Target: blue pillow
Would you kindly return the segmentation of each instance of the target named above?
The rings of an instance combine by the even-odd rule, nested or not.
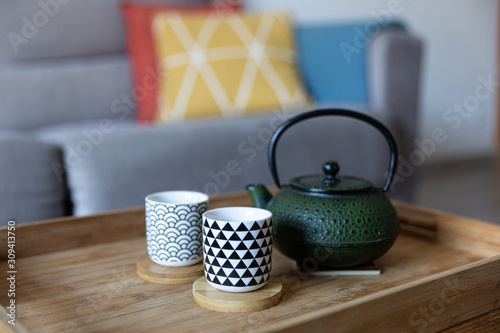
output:
[[[296,36],[300,67],[304,81],[311,95],[317,102],[326,103],[353,103],[368,104],[366,77],[365,55],[370,39],[375,32],[381,27],[373,21],[368,23],[350,24],[299,25],[296,29]]]

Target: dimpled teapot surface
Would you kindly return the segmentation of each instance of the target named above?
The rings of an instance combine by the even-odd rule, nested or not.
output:
[[[393,244],[400,230],[399,222],[395,209],[384,193],[389,188],[396,165],[397,149],[391,134],[384,126],[368,116],[351,111],[335,109],[309,112],[291,119],[278,128],[274,135],[269,148],[270,165],[272,173],[277,185],[281,188],[276,171],[274,156],[276,143],[281,133],[294,123],[314,116],[333,115],[348,116],[363,120],[373,125],[383,133],[387,140],[391,149],[391,158],[387,182],[383,189],[374,188],[370,182],[358,178],[346,176],[338,176],[339,168],[335,161],[327,161],[323,167],[324,175],[311,175],[293,178],[289,184],[282,187],[280,191],[273,199],[263,185],[249,185],[247,189],[255,206],[269,209],[273,214],[273,245],[283,254],[299,263],[312,260],[323,266],[334,267],[349,267],[368,263],[378,258],[387,252]]]

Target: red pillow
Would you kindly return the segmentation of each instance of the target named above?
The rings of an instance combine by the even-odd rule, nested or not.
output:
[[[212,4],[206,5],[166,4],[151,4],[127,2],[121,4],[121,8],[125,21],[127,37],[128,50],[131,62],[133,83],[132,96],[137,103],[137,111],[136,120],[141,123],[145,123],[153,121],[157,110],[156,101],[158,82],[158,72],[151,31],[151,18],[153,14],[159,11],[168,11],[193,12],[200,11],[204,12],[209,11],[216,11],[225,12],[238,10],[241,5],[240,1],[231,0],[226,2],[222,1],[216,1]]]

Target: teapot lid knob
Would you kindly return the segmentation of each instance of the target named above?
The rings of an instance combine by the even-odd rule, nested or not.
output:
[[[325,176],[324,182],[329,185],[335,184],[338,180],[334,177],[338,174],[340,168],[339,167],[338,163],[335,161],[331,160],[326,162],[323,165],[323,171],[326,177]]]
[[[300,191],[309,192],[328,194],[341,194],[356,193],[369,190],[373,188],[371,183],[369,181],[354,177],[348,176],[337,175],[340,169],[338,164],[336,161],[330,160],[323,164],[323,175],[316,174],[297,177],[293,178],[290,182],[291,187]]]

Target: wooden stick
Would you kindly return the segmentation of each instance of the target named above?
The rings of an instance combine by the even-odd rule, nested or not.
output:
[[[432,217],[421,212],[414,212],[416,211],[406,209],[402,207],[397,207],[397,211],[400,221],[402,230],[411,232],[430,237],[435,237],[437,233],[438,228],[438,224]]]
[[[423,215],[418,215],[401,210],[398,210],[398,215],[402,223],[413,226],[419,228],[431,231],[437,231],[438,227],[437,222],[431,217]]]

